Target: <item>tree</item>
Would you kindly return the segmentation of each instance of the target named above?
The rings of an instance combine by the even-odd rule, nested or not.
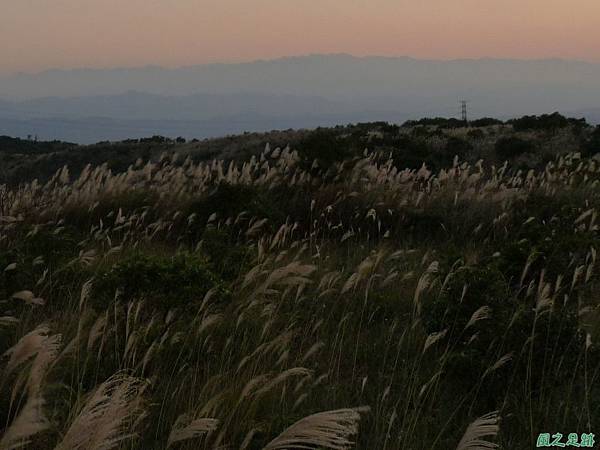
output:
[[[343,144],[333,131],[320,128],[311,133],[298,144],[298,152],[309,165],[316,159],[322,166],[328,166],[335,162],[343,159],[343,154],[348,151],[347,146]]]
[[[579,122],[573,119],[568,119],[557,112],[550,114],[544,114],[540,116],[530,115],[532,116],[526,116],[508,121],[508,123],[512,125],[515,131],[528,131],[532,130],[547,131],[551,131],[567,127]]]
[[[453,136],[449,138],[446,144],[445,149],[445,156],[451,160],[457,155],[461,160],[465,158],[469,152],[473,150],[472,144],[465,140],[461,138]]]
[[[504,124],[504,122],[498,119],[486,117],[482,118],[471,121],[469,124],[472,127],[484,127],[496,125],[500,125]]]
[[[583,148],[584,152],[589,155],[600,153],[600,124],[594,130],[589,139],[584,143]]]
[[[520,155],[533,152],[535,149],[535,145],[531,141],[515,137],[508,137],[506,138],[501,138],[496,142],[495,149],[497,156],[502,159],[511,159]]]

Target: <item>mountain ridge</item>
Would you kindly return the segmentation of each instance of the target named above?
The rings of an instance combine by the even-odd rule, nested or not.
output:
[[[167,68],[156,66],[136,68],[52,70],[34,74],[22,74],[0,77],[0,99],[24,99],[48,96],[70,96],[120,94],[131,89],[163,95],[187,95],[206,92],[215,93],[228,93],[240,91],[305,95],[311,92],[328,96],[349,95],[354,88],[364,92],[382,91],[384,87],[400,89],[404,82],[421,86],[432,85],[446,87],[488,86],[492,83],[568,84],[576,80],[580,84],[597,87],[600,74],[600,64],[554,59],[529,60],[501,59],[425,60],[408,57],[382,57],[376,56],[356,57],[349,55],[314,55],[301,57],[292,57],[243,63],[194,65],[177,68]],[[543,81],[538,75],[544,74]]]
[[[154,129],[158,135],[180,130],[190,137],[215,136],[214,132],[243,132],[247,125],[239,125],[241,115],[252,131],[271,130],[279,127],[302,128],[354,121],[395,121],[413,117],[437,116],[450,117],[459,115],[459,100],[469,100],[469,118],[490,116],[504,118],[555,111],[578,115],[581,110],[592,123],[600,120],[597,111],[600,107],[600,64],[554,59],[528,60],[503,59],[423,60],[407,57],[354,56],[337,54],[302,56],[233,64],[222,63],[174,68],[149,67],[105,70],[81,69],[48,72],[0,78],[0,129],[10,135],[37,134],[46,138],[71,139],[76,136],[85,143],[139,134],[140,126],[131,120],[146,120],[154,122],[141,125],[142,130]],[[95,131],[88,118],[110,118],[116,127],[108,134],[106,128]],[[198,122],[198,133],[187,124],[160,126],[159,121]],[[84,127],[89,134],[68,133],[67,124]],[[57,119],[65,119],[68,123],[58,123]],[[212,124],[205,129],[206,121]]]
[[[245,61],[211,62],[173,66],[166,66],[154,64],[131,66],[101,67],[87,67],[83,66],[70,68],[50,68],[38,71],[22,71],[0,74],[0,79],[21,76],[34,76],[57,73],[82,72],[99,72],[149,70],[172,71],[203,68],[210,66],[224,67],[291,61],[298,61],[315,60],[324,58],[329,59],[334,58],[352,60],[381,60],[396,61],[401,60],[418,62],[453,63],[484,62],[509,62],[532,63],[563,63],[593,66],[600,66],[600,62],[588,61],[580,59],[572,59],[560,57],[520,58],[498,57],[472,57],[441,59],[431,58],[422,58],[405,55],[394,56],[380,55],[355,55],[347,53],[315,53],[313,54],[284,56],[273,58],[261,58]]]

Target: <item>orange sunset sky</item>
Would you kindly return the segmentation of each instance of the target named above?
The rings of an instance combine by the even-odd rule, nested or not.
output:
[[[11,73],[19,71],[32,72],[53,68],[136,66],[149,65],[181,66],[215,62],[232,62],[316,53],[348,53],[356,55],[381,55],[444,59],[489,57],[510,58],[542,58],[553,57],[600,62],[600,0],[592,0],[241,0],[0,0],[0,73]]]

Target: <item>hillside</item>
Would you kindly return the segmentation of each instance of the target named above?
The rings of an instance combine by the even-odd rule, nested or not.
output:
[[[582,438],[600,427],[600,274],[597,263],[600,199],[600,129],[556,114],[504,123],[491,119],[465,126],[454,119],[424,119],[399,126],[382,123],[357,124],[329,129],[252,134],[195,142],[171,141],[161,138],[87,146],[0,138],[0,165],[9,184],[0,184],[0,352],[3,356],[0,394],[1,449],[24,444],[35,450],[90,448],[269,450],[295,448],[419,450],[498,448],[521,450],[535,448],[539,433],[577,432]]]
[[[419,168],[424,162],[430,169],[450,165],[456,156],[462,161],[475,163],[479,160],[499,164],[507,160],[521,168],[538,168],[558,155],[573,152],[596,154],[599,143],[598,130],[581,119],[568,119],[555,113],[550,115],[529,116],[504,122],[496,119],[480,119],[470,122],[468,126],[455,119],[427,119],[405,122],[402,126],[381,122],[368,122],[311,130],[289,130],[231,135],[226,137],[200,140],[172,139],[160,136],[120,141],[107,141],[89,145],[79,145],[56,141],[45,142],[6,137],[0,137],[0,182],[16,183],[37,178],[41,181],[47,180],[58,170],[66,165],[75,177],[88,164],[96,166],[106,163],[111,170],[120,172],[135,164],[138,159],[158,161],[163,156],[177,154],[183,161],[188,157],[195,162],[215,159],[244,160],[263,151],[266,145],[297,150],[301,158],[311,162],[316,158],[324,165],[362,155],[364,150],[390,152],[400,168]]]

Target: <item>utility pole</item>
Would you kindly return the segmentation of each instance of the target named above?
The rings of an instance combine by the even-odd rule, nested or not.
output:
[[[465,124],[465,126],[468,122],[467,107],[468,102],[465,100],[461,100],[461,116],[462,120]]]

